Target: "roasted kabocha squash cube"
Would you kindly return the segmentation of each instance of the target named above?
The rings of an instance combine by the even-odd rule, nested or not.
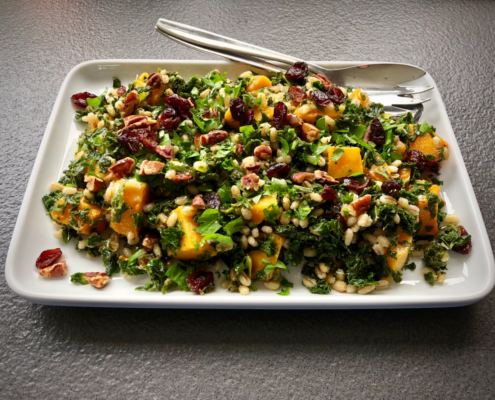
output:
[[[406,233],[400,228],[398,228],[399,236],[397,240],[397,247],[392,247],[388,249],[387,256],[387,261],[389,268],[396,272],[401,271],[405,264],[408,258],[412,243],[412,237]],[[394,253],[394,256],[389,255],[389,253]]]
[[[134,179],[125,180],[120,179],[109,186],[105,195],[106,200],[113,206],[111,228],[118,233],[127,236],[131,233],[137,238],[140,226],[136,226],[136,218],[138,214],[142,212],[144,207],[149,201],[150,192],[149,187],[146,183],[139,182]]]
[[[420,210],[419,218],[422,223],[422,225],[417,235],[427,235],[434,236],[438,235],[438,225],[437,218],[438,208],[438,204],[435,204],[434,209],[435,207],[434,215],[436,215],[432,218],[428,205],[428,199],[424,195],[420,200],[418,206]],[[432,185],[429,189],[430,192],[436,194],[438,197],[440,193],[440,187],[436,185]]]
[[[398,172],[401,180],[403,181],[403,185],[405,186],[409,184],[410,182],[411,172],[411,168],[409,167],[402,167],[404,168],[399,168]]]
[[[230,110],[230,108],[226,111],[225,116],[225,123],[231,128],[238,131],[240,127],[240,122],[235,120],[234,119]]]
[[[106,219],[104,218],[105,214],[104,210],[98,206],[87,202],[85,198],[81,196],[77,209],[79,211],[83,211],[89,209],[86,216],[82,221],[79,215],[75,215],[78,227],[77,229],[78,233],[89,235],[93,229],[94,230],[101,234],[106,229],[107,223]],[[68,225],[71,218],[71,211],[73,207],[70,203],[64,209],[63,213],[55,209],[51,214],[53,220],[62,225]],[[61,206],[66,203],[65,197],[62,197],[56,204]],[[93,222],[85,222],[86,218]]]
[[[202,235],[195,231],[198,227],[193,215],[185,215],[183,212],[183,206],[180,206],[170,214],[177,214],[178,222],[180,222],[181,228],[184,232],[184,236],[181,238],[179,250],[174,253],[167,247],[167,254],[181,260],[195,260],[202,256],[201,258],[208,258],[206,253],[208,252],[210,257],[214,257],[217,253],[211,245],[206,244],[200,247],[200,243],[202,239]]]
[[[264,269],[266,265],[263,263],[263,259],[267,260],[273,265],[275,265],[277,261],[280,254],[281,249],[284,242],[285,238],[273,233],[274,241],[277,251],[273,256],[269,257],[267,255],[264,251],[260,250],[254,250],[249,252],[248,255],[250,256],[252,263],[252,271],[251,275],[253,278],[256,277],[256,273]],[[278,270],[275,270],[270,274],[270,278],[274,273]],[[264,235],[260,235],[260,239],[264,237]]]
[[[251,221],[259,225],[265,218],[264,210],[277,205],[277,199],[273,197],[269,196],[264,196],[266,197],[261,198],[257,204],[251,203],[252,208],[251,209],[252,216]]]
[[[372,164],[370,169],[364,168],[364,172],[369,175],[373,180],[378,181],[384,182],[387,180],[391,179],[391,172],[389,167],[387,163],[383,160],[381,156],[377,155],[375,156],[376,164]]]
[[[336,179],[346,177],[351,175],[357,173],[363,172],[362,158],[361,157],[360,149],[356,147],[349,147],[347,148],[343,147],[339,148],[334,147],[330,147],[328,150],[329,163],[328,168],[328,174]],[[334,153],[338,149],[345,151],[336,162],[331,159]]]
[[[272,86],[270,79],[265,76],[261,75],[257,75],[253,77],[251,82],[250,82],[246,88],[246,91],[249,92],[255,91],[265,87],[269,87]]]
[[[434,138],[431,133],[427,133],[422,136],[417,136],[414,141],[409,141],[409,150],[418,150],[422,152],[427,158],[427,164],[431,166],[437,163],[441,160],[441,147],[447,147],[447,142],[435,134],[439,141],[436,146]],[[413,129],[414,125],[410,125],[410,131]],[[440,147],[438,149],[437,145]]]
[[[293,112],[304,121],[310,123],[314,124],[320,116],[327,116],[335,120],[340,118],[345,108],[344,104],[336,107],[333,103],[319,109],[313,102],[308,102],[296,108],[297,109]]]

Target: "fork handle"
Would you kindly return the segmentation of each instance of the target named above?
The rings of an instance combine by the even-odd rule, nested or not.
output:
[[[213,50],[244,55],[250,57],[261,58],[279,62],[290,65],[303,60],[258,46],[254,45],[191,26],[160,18],[156,24],[156,28],[159,32],[168,36],[172,36],[183,41]],[[322,68],[313,63],[305,61],[313,72],[319,72]]]

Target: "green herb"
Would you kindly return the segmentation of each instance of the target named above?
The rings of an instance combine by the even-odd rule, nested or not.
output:
[[[183,290],[187,292],[191,292],[187,285],[186,280],[189,275],[193,272],[193,268],[189,267],[186,271],[177,265],[173,264],[166,272],[166,276],[174,282]]]
[[[290,291],[288,287],[285,288],[280,292],[276,294],[283,296],[286,296],[290,294]]]
[[[267,236],[259,241],[259,247],[258,245],[259,250],[263,251],[265,252],[267,257],[271,257],[277,253],[277,247],[275,244],[274,238],[273,234],[271,234]]]
[[[279,260],[278,259],[274,266],[269,260],[263,259],[262,261],[265,266],[266,267],[262,270],[266,276],[267,275],[268,275],[276,269],[285,270],[289,271],[288,270],[287,266],[281,261]]]
[[[336,148],[338,149],[335,149],[331,157],[331,160],[334,161],[335,164],[337,164],[338,160],[343,156],[345,152],[344,149],[340,148]]]
[[[176,251],[180,249],[180,242],[185,233],[182,229],[175,227],[167,227],[169,228],[160,227],[159,231],[161,239],[160,240],[161,246],[163,250],[169,249],[173,255]]]
[[[232,235],[237,232],[245,228],[244,221],[241,217],[231,221],[223,227],[223,229],[228,235]]]
[[[280,215],[280,211],[279,207],[275,204],[271,204],[268,208],[263,209],[263,212],[265,217],[265,221],[270,223],[274,223],[276,218]]]
[[[119,78],[115,77],[111,78],[113,79],[113,87],[114,89],[118,89],[122,87],[121,80]]]
[[[84,285],[90,284],[84,276],[84,273],[76,273],[72,275],[71,276],[70,280],[72,283],[76,283]]]
[[[426,282],[432,286],[434,286],[436,282],[434,278],[433,272],[429,272],[425,274],[424,273],[424,278]]]
[[[324,280],[318,280],[316,286],[313,287],[309,289],[310,293],[315,294],[326,294],[330,293],[331,289],[329,284]]]
[[[123,193],[124,195],[125,185],[121,185],[117,191],[112,198],[111,203],[112,208],[113,208],[111,221],[114,222],[120,223],[121,219],[123,215],[127,210],[131,209],[124,200]]]
[[[216,233],[222,226],[216,222],[218,217],[219,211],[215,209],[206,209],[203,213],[198,219],[198,223],[201,225],[195,230],[203,235],[212,234]]]
[[[278,139],[282,145],[282,157],[284,157],[288,155],[289,153],[289,146],[287,142],[284,138],[280,137]]]
[[[461,247],[468,243],[471,239],[471,235],[462,236],[460,228],[454,224],[449,224],[441,228],[436,239],[440,245],[449,250],[455,247]]]

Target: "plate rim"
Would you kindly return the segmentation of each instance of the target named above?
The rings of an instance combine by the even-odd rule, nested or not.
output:
[[[134,298],[130,301],[120,299],[110,299],[97,293],[86,297],[80,295],[34,294],[22,287],[21,283],[16,281],[13,275],[14,264],[12,259],[15,247],[20,239],[20,230],[24,220],[24,216],[29,200],[34,194],[34,184],[41,171],[42,162],[46,156],[49,139],[55,134],[54,124],[57,112],[63,99],[63,93],[75,74],[86,68],[101,64],[163,64],[167,63],[195,65],[205,64],[218,65],[234,65],[239,63],[222,60],[183,60],[161,59],[98,59],[82,62],[73,67],[66,76],[59,90],[40,144],[17,217],[7,255],[5,269],[5,274],[8,285],[16,294],[33,303],[52,305],[104,307],[145,308],[228,308],[251,309],[362,309],[385,308],[424,308],[455,307],[474,303],[486,297],[495,287],[495,260],[488,234],[470,178],[440,92],[432,76],[425,70],[426,74],[438,91],[438,106],[447,127],[452,134],[451,148],[456,154],[462,179],[466,185],[468,198],[473,207],[475,221],[480,229],[484,254],[488,266],[489,276],[484,287],[477,291],[454,298],[450,295],[440,296],[436,298],[407,297],[396,299],[393,304],[385,297],[366,298],[366,302],[354,301],[339,301],[325,302],[317,301],[318,295],[312,300],[304,298],[275,298],[267,304],[266,300],[253,298],[246,303],[245,296],[227,301],[222,298],[202,298],[200,303],[193,297],[175,298],[173,302],[150,301],[153,298]],[[367,61],[314,61],[329,66],[363,64],[399,64],[421,68],[412,64],[402,63]]]

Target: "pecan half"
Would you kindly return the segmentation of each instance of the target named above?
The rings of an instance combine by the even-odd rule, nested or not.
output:
[[[139,99],[139,95],[137,91],[133,90],[127,96],[121,111],[121,115],[123,118],[128,116],[134,113],[137,109],[139,105],[140,100]]]
[[[161,74],[157,73],[154,73],[150,75],[147,80],[147,86],[151,86],[154,89],[160,89],[162,81],[162,79]]]
[[[257,174],[259,171],[261,167],[261,163],[259,162],[254,161],[254,157],[248,157],[243,160],[243,162],[240,168],[246,172],[246,174],[252,173]]]
[[[94,272],[87,272],[89,273],[84,273],[84,276],[88,282],[88,283],[94,287],[99,289],[103,287],[110,282],[110,278],[106,273]]]
[[[371,195],[366,195],[364,196],[359,198],[351,203],[348,207],[350,214],[354,216],[358,216],[364,213],[369,210],[371,203]]]
[[[327,172],[320,170],[315,170],[314,173],[316,182],[320,183],[321,184],[339,184],[340,182],[336,180],[331,176],[327,174]]]
[[[314,173],[306,172],[301,172],[299,173],[295,173],[291,178],[294,183],[301,184],[305,181],[312,182],[315,180],[315,175]]]
[[[302,133],[303,139],[310,143],[314,142],[320,138],[320,130],[313,125],[308,123],[303,123],[302,128]]]
[[[189,181],[193,179],[194,178],[193,175],[187,172],[183,172],[185,173],[180,173],[176,174],[174,178],[172,179],[173,183],[179,184],[180,183]]]
[[[147,148],[153,150],[157,147],[158,143],[158,140],[156,134],[152,131],[148,129],[140,129],[135,131],[138,133],[139,141]]]
[[[108,170],[112,172],[114,176],[118,179],[120,179],[123,177],[128,175],[133,169],[135,165],[135,163],[133,159],[129,157],[120,160],[115,163],[114,165],[110,166]]]
[[[259,188],[259,178],[256,174],[250,173],[252,174],[247,175],[242,178],[241,179],[241,184],[243,188],[244,189],[248,191],[257,191]]]
[[[333,85],[329,79],[324,75],[320,73],[317,74],[313,77],[316,78],[322,82],[326,90],[328,91]]]
[[[173,160],[175,156],[174,146],[170,145],[167,145],[163,146],[157,146],[154,150],[157,154],[164,158],[168,160]]]
[[[288,114],[286,119],[287,125],[288,123],[291,127],[295,127],[300,126],[303,124],[303,121],[298,115],[294,114]]]
[[[235,149],[236,154],[241,155],[243,154],[244,150],[244,146],[240,144],[237,144],[236,147],[236,151]]]
[[[68,271],[66,264],[66,261],[62,261],[60,262],[52,265],[43,269],[39,270],[39,274],[44,277],[47,278],[52,278],[59,277],[65,275]]]
[[[138,173],[140,175],[150,176],[159,174],[165,165],[164,163],[157,161],[144,160],[141,165],[140,169]]]
[[[203,145],[213,145],[224,141],[228,137],[228,133],[225,131],[219,130],[215,130],[208,133],[209,134],[201,135],[200,138],[200,144]]]
[[[201,194],[199,194],[195,196],[192,203],[193,207],[195,207],[199,209],[203,209],[206,208],[206,204],[204,200],[203,199],[203,195]]]
[[[148,119],[146,116],[142,115],[130,115],[130,116],[123,118],[125,127],[129,129],[135,129],[146,128],[148,125]]]
[[[155,236],[151,234],[147,233],[144,238],[142,242],[142,246],[148,251],[151,251],[154,245],[158,243],[158,238]]]
[[[270,147],[266,145],[259,145],[261,146],[257,146],[254,150],[254,155],[260,159],[265,160],[269,159],[271,157],[272,153],[272,151]]]
[[[84,177],[84,182],[86,182],[86,188],[90,191],[95,192],[99,191],[103,189],[105,184],[103,180],[94,176],[90,176],[86,175]]]

